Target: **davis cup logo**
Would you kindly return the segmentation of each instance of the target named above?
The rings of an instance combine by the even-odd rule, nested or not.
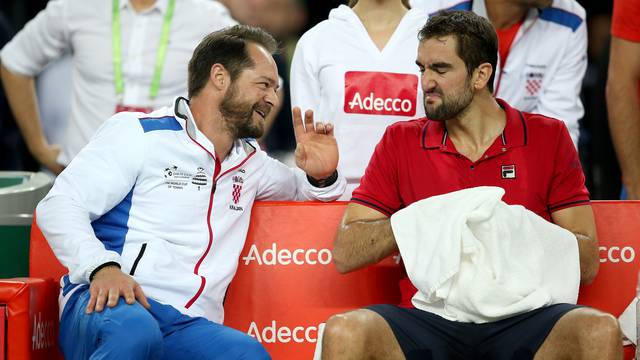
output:
[[[345,88],[344,109],[345,113],[376,115],[386,115],[415,116],[416,112],[416,103],[418,80],[418,76],[414,74],[406,74],[379,72],[349,71],[345,73]]]

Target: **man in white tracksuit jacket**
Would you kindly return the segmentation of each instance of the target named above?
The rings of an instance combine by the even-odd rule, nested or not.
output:
[[[255,200],[333,200],[340,196],[346,185],[344,178],[337,175],[338,152],[331,124],[313,123],[313,113],[306,112],[304,122],[299,109],[294,109],[294,125],[297,141],[296,162],[301,169],[291,169],[268,157],[253,140],[263,132],[264,120],[275,103],[278,78],[276,66],[271,56],[277,45],[271,36],[259,29],[242,26],[236,26],[208,35],[196,49],[189,65],[189,100],[179,98],[170,106],[151,113],[120,113],[109,119],[57,180],[52,190],[37,207],[37,221],[58,258],[70,271],[62,278],[60,344],[66,359],[151,358],[263,359],[270,357],[259,343],[244,333],[223,326],[223,301],[226,290],[236,270],[238,258],[246,238],[252,205]]]

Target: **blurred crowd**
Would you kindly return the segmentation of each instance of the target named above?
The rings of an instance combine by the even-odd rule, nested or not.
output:
[[[20,68],[21,61],[18,55],[3,54],[3,80],[7,88],[7,77],[17,74],[16,83],[9,83],[11,88],[25,87],[22,94],[5,96],[4,90],[0,97],[0,170],[20,170],[35,171],[44,168],[55,174],[61,170],[77,150],[57,147],[69,140],[75,117],[91,116],[72,106],[84,101],[78,94],[74,95],[73,85],[84,72],[72,58],[80,53],[76,43],[63,44],[65,29],[50,29],[61,24],[40,24],[41,28],[23,35],[22,44],[16,40],[12,46],[22,49],[22,56],[33,63]],[[619,199],[623,183],[609,129],[605,90],[607,81],[613,3],[609,1],[599,2],[581,0],[577,1],[586,11],[588,42],[586,69],[583,80],[578,79],[580,98],[567,112],[578,116],[575,131],[566,123],[577,144],[592,199]],[[228,11],[229,23],[237,22],[261,27],[271,33],[280,43],[280,51],[275,57],[281,79],[279,112],[269,119],[268,130],[259,143],[273,156],[288,161],[295,145],[291,120],[291,88],[301,93],[301,87],[291,83],[291,63],[300,37],[329,16],[330,11],[349,2],[336,0],[218,0]],[[32,19],[42,10],[53,6],[46,0],[7,0],[0,3],[0,47],[5,46]],[[168,77],[161,77],[157,102],[136,100],[135,79],[130,80],[125,77],[125,84],[121,94],[113,93],[115,107],[127,110],[167,105],[166,97],[180,95],[163,93]],[[147,63],[137,65],[128,63],[125,55],[123,69],[125,75],[132,72],[131,68],[137,66],[148,68],[149,79],[158,63],[155,48]],[[410,1],[414,7],[423,7],[425,12],[454,5],[461,2],[433,1],[439,5],[430,8],[429,1]],[[214,30],[225,25],[225,21],[220,20],[204,27],[200,31]],[[527,1],[533,6],[543,8],[555,5],[550,1]],[[126,55],[133,41],[122,36],[122,52]],[[88,138],[99,124],[87,129],[81,129],[75,132]],[[106,24],[104,30],[108,37],[105,42],[108,46],[112,41],[112,25]],[[41,35],[47,39],[41,44],[30,45],[41,49],[30,49],[28,44],[34,44],[33,37]],[[40,118],[35,127],[30,120],[19,126],[21,117]],[[533,45],[543,54],[550,39]],[[171,44],[169,39],[166,66],[172,66]],[[573,77],[582,77],[581,65],[572,64],[570,68],[577,71]],[[105,16],[111,16],[111,0],[102,0],[106,5]],[[122,32],[126,29],[126,8],[122,8]],[[375,37],[362,14],[358,14],[375,42]],[[497,19],[500,15],[487,6],[486,14]],[[158,29],[171,18],[158,16]],[[37,103],[29,104],[25,97],[30,91]],[[104,50],[105,61],[111,62],[112,56],[111,50]],[[114,76],[108,72],[105,82],[113,86]],[[510,26],[527,26],[525,17]],[[184,68],[193,49],[185,49]],[[566,117],[559,111],[550,111],[549,116]],[[178,25],[180,12],[176,10],[173,22]],[[149,91],[146,84],[136,91],[140,93]],[[98,85],[99,79],[87,79],[88,83]],[[51,0],[74,4],[83,1]],[[332,51],[330,47],[322,50],[323,56]],[[58,37],[49,33],[55,30],[63,34]],[[339,122],[338,117],[321,120]],[[44,134],[45,140],[38,141],[39,133]],[[193,0],[176,0],[178,10],[181,2]],[[109,103],[107,112],[112,111],[113,103]],[[523,111],[544,111],[539,108],[530,109]],[[158,41],[157,36],[150,41],[155,45]],[[306,48],[315,48],[315,44],[306,44]],[[502,91],[508,92],[507,80]],[[548,16],[564,16],[547,12]],[[341,146],[341,162],[345,149]],[[10,108],[7,96],[12,103],[14,110]],[[35,134],[32,139],[28,139],[28,133]],[[517,100],[510,100],[513,105],[518,105]],[[314,79],[319,85],[323,79]],[[28,115],[35,110],[38,115]],[[351,1],[352,8],[357,1]]]

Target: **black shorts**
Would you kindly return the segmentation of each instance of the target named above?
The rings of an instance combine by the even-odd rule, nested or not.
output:
[[[556,304],[495,322],[481,324],[465,323],[450,321],[431,313],[413,308],[403,308],[392,305],[375,305],[367,308],[382,316],[390,326],[404,354],[407,359],[433,360],[464,359],[521,360],[532,359],[559,318],[569,311],[580,307],[572,304]]]

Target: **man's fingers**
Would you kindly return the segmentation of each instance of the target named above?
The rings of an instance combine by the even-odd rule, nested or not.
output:
[[[130,287],[126,287],[121,291],[126,303],[131,305],[132,304],[136,301],[135,300],[134,288]]]
[[[95,308],[97,299],[97,291],[94,289],[90,289],[90,298],[87,305],[86,309],[86,313],[89,314],[91,314]]]
[[[113,307],[117,305],[119,297],[120,297],[120,291],[117,287],[113,287],[109,289],[108,296],[108,300],[107,304],[109,307]]]
[[[327,135],[329,135],[333,136],[334,134],[334,127],[332,123],[326,123],[325,126],[325,131]]]
[[[106,291],[101,288],[100,288],[96,294],[96,298],[95,311],[100,312],[104,309],[105,302],[107,301],[107,295]]]
[[[314,128],[313,115],[313,110],[306,110],[305,113],[304,119],[305,131],[308,132],[312,132]]]
[[[137,283],[134,288],[134,291],[135,297],[140,303],[142,305],[147,309],[151,307],[147,299],[142,290],[141,286]]]
[[[302,116],[301,109],[297,106],[292,109],[292,112],[294,132],[296,139],[303,133],[304,133],[304,129],[302,120]]]
[[[326,130],[325,125],[323,122],[317,122],[315,125],[315,132],[319,134],[326,134]]]

